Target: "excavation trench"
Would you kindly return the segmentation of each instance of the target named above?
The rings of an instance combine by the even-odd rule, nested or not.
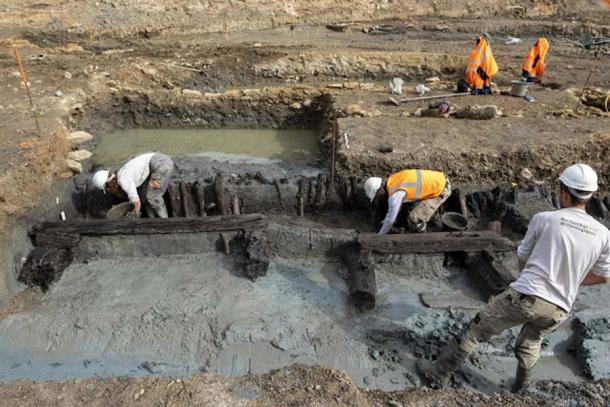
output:
[[[322,364],[346,370],[358,386],[388,390],[421,385],[413,367],[417,357],[435,359],[447,340],[459,333],[489,297],[510,283],[517,265],[512,240],[520,239],[533,213],[554,207],[554,193],[543,185],[502,186],[478,191],[459,184],[440,212],[459,212],[470,220],[469,231],[449,234],[437,215],[433,218],[425,235],[393,234],[396,249],[386,250],[373,231],[386,208],[370,206],[362,192],[360,177],[336,175],[330,169],[331,151],[323,141],[330,129],[328,106],[316,105],[315,98],[296,120],[294,110],[288,107],[276,116],[262,114],[249,124],[316,129],[317,159],[253,157],[246,154],[180,154],[175,156],[176,170],[166,197],[172,218],[164,222],[153,219],[107,221],[102,219],[114,203],[109,196],[92,190],[84,173],[56,200],[62,203],[39,212],[28,224],[33,248],[20,271],[22,280],[45,289],[38,302],[0,320],[0,379],[53,379],[96,376],[185,375],[202,371],[234,376],[263,372],[295,363]],[[592,357],[595,351],[609,352],[603,343],[610,330],[598,321],[607,288],[584,288],[573,319],[547,339],[536,377],[582,381],[588,376],[608,377],[607,368]],[[105,107],[116,115],[111,125],[96,116],[82,119],[90,130],[102,129],[106,132],[162,123],[162,128],[193,127],[197,117],[217,125],[228,124],[226,112],[214,117],[208,105],[168,111],[158,103],[139,104],[130,102]],[[482,348],[451,381],[486,392],[494,392],[505,386],[516,365],[511,349],[518,331],[512,329]],[[597,198],[594,209],[600,218],[607,217],[606,200]],[[55,222],[60,205],[69,218],[67,222]],[[250,117],[252,110],[240,110],[233,117]],[[405,227],[405,218],[400,218],[395,231]],[[104,139],[94,141],[101,149]]]

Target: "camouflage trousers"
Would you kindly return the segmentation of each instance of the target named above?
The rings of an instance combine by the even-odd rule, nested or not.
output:
[[[437,197],[420,201],[412,208],[407,217],[407,223],[411,231],[418,232],[422,232],[426,230],[426,224],[440,207],[449,197],[451,194],[451,185],[449,180],[447,178],[445,188],[441,194]]]
[[[569,313],[557,306],[539,297],[522,294],[510,287],[490,300],[488,304],[480,311],[472,321],[462,337],[458,341],[458,346],[469,355],[480,342],[485,342],[509,328],[523,324],[515,344],[514,351],[520,365],[526,369],[532,369],[540,358],[540,351],[543,338],[557,329],[568,317]]]
[[[152,156],[149,164],[150,170],[150,174],[146,181],[137,189],[140,196],[144,209],[149,217],[156,217],[167,218],[168,214],[163,195],[167,190],[174,168],[174,164],[171,158],[161,153],[157,153]]]

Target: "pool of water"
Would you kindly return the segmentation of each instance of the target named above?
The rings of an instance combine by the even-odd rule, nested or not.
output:
[[[279,130],[275,129],[135,129],[113,132],[100,137],[95,149],[93,159],[95,164],[111,164],[124,161],[138,154],[154,151],[162,152],[171,156],[200,155],[204,153],[216,153],[281,160],[310,161],[315,159],[319,151],[317,134],[314,130],[300,129]]]

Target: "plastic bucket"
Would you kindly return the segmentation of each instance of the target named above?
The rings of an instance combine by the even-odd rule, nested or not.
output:
[[[447,212],[442,215],[441,220],[446,229],[455,231],[464,230],[468,228],[469,223],[467,218],[461,214],[456,212]]]
[[[512,81],[511,95],[514,96],[520,97],[524,97],[526,95],[528,86],[529,86],[529,83],[520,81]]]

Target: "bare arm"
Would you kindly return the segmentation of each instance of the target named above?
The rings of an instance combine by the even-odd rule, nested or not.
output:
[[[525,266],[527,262],[527,260],[524,260],[518,259],[518,268],[519,272],[521,272]]]
[[[581,284],[582,285],[592,285],[605,284],[609,282],[610,282],[610,276],[599,276],[593,273],[594,272],[589,272],[585,277]]]

